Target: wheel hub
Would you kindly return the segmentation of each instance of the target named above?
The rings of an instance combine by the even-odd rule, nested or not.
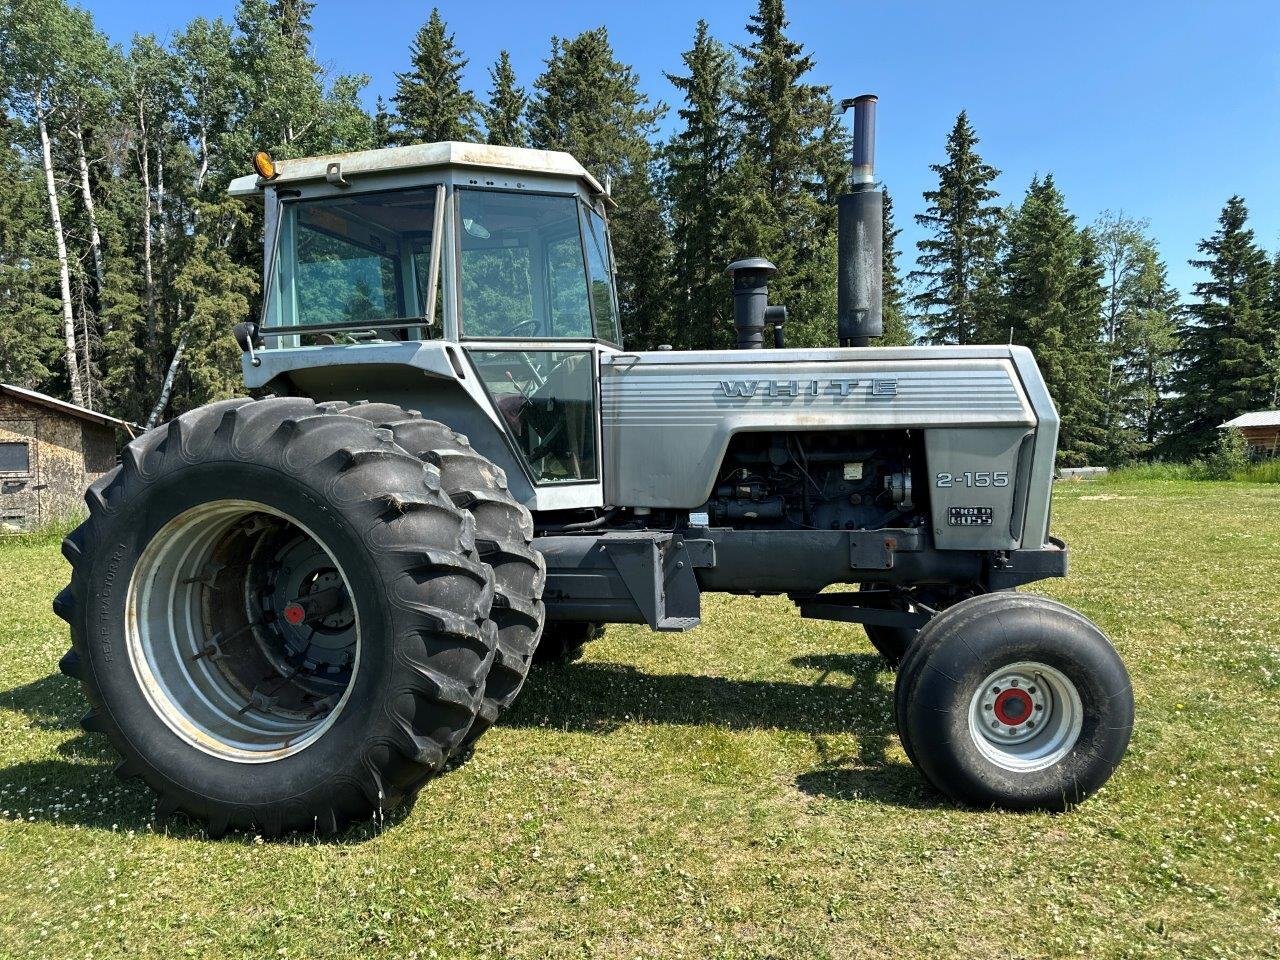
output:
[[[986,721],[985,730],[990,730],[995,743],[1016,743],[1034,735],[1038,722],[1038,717],[1052,706],[1045,682],[1023,672],[1007,672],[986,684],[983,689],[982,708]]]
[[[1007,666],[991,673],[975,691],[970,708],[969,727],[975,744],[988,759],[1005,769],[1016,770],[1041,769],[1058,761],[1075,745],[1082,723],[1083,711],[1076,686],[1059,670],[1042,663],[1024,662]]]
[[[263,654],[283,672],[293,674],[296,681],[322,692],[346,681],[354,655],[354,611],[341,576],[323,548],[309,536],[286,524],[262,540],[249,571],[247,604],[258,615],[263,626],[257,633]]]

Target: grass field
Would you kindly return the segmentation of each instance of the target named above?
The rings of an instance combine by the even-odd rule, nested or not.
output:
[[[901,752],[889,715],[892,679],[855,628],[801,620],[783,600],[709,597],[699,631],[665,636],[614,626],[578,666],[535,674],[509,722],[487,734],[472,762],[434,782],[411,811],[388,824],[357,826],[335,842],[268,843],[243,835],[212,843],[184,824],[157,834],[143,788],[115,782],[104,741],[80,732],[81,694],[53,667],[68,643],[48,603],[67,575],[55,543],[0,543],[0,953],[17,957],[888,957],[1280,957],[1280,493],[1275,486],[1143,481],[1063,485],[1055,501],[1055,530],[1073,544],[1073,577],[1044,588],[1092,617],[1113,637],[1133,676],[1139,716],[1129,757],[1103,792],[1069,815],[1007,815],[958,809],[924,786]]]

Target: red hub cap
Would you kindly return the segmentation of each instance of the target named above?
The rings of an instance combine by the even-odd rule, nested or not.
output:
[[[1031,696],[1022,689],[1010,687],[1002,690],[996,698],[993,709],[996,719],[1008,726],[1018,726],[1023,724],[1032,716],[1034,705]]]
[[[296,602],[290,602],[284,607],[283,612],[284,619],[290,624],[294,626],[299,626],[304,622],[306,615],[306,611],[301,605]]]

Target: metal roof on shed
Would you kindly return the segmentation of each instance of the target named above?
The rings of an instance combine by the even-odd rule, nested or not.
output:
[[[1245,413],[1220,425],[1219,429],[1280,426],[1280,410],[1270,410]]]
[[[34,391],[7,384],[0,384],[0,395],[9,395],[79,419],[105,426],[116,428],[129,429],[130,425],[120,419]]]
[[[447,141],[298,159],[274,161],[279,175],[268,182],[273,186],[325,179],[330,163],[340,163],[342,176],[377,173],[441,166],[460,166],[541,175],[570,177],[582,180],[597,194],[605,193],[600,184],[572,155],[564,152]],[[255,174],[237,178],[230,183],[229,192],[232,196],[247,197],[257,195],[265,182]]]

